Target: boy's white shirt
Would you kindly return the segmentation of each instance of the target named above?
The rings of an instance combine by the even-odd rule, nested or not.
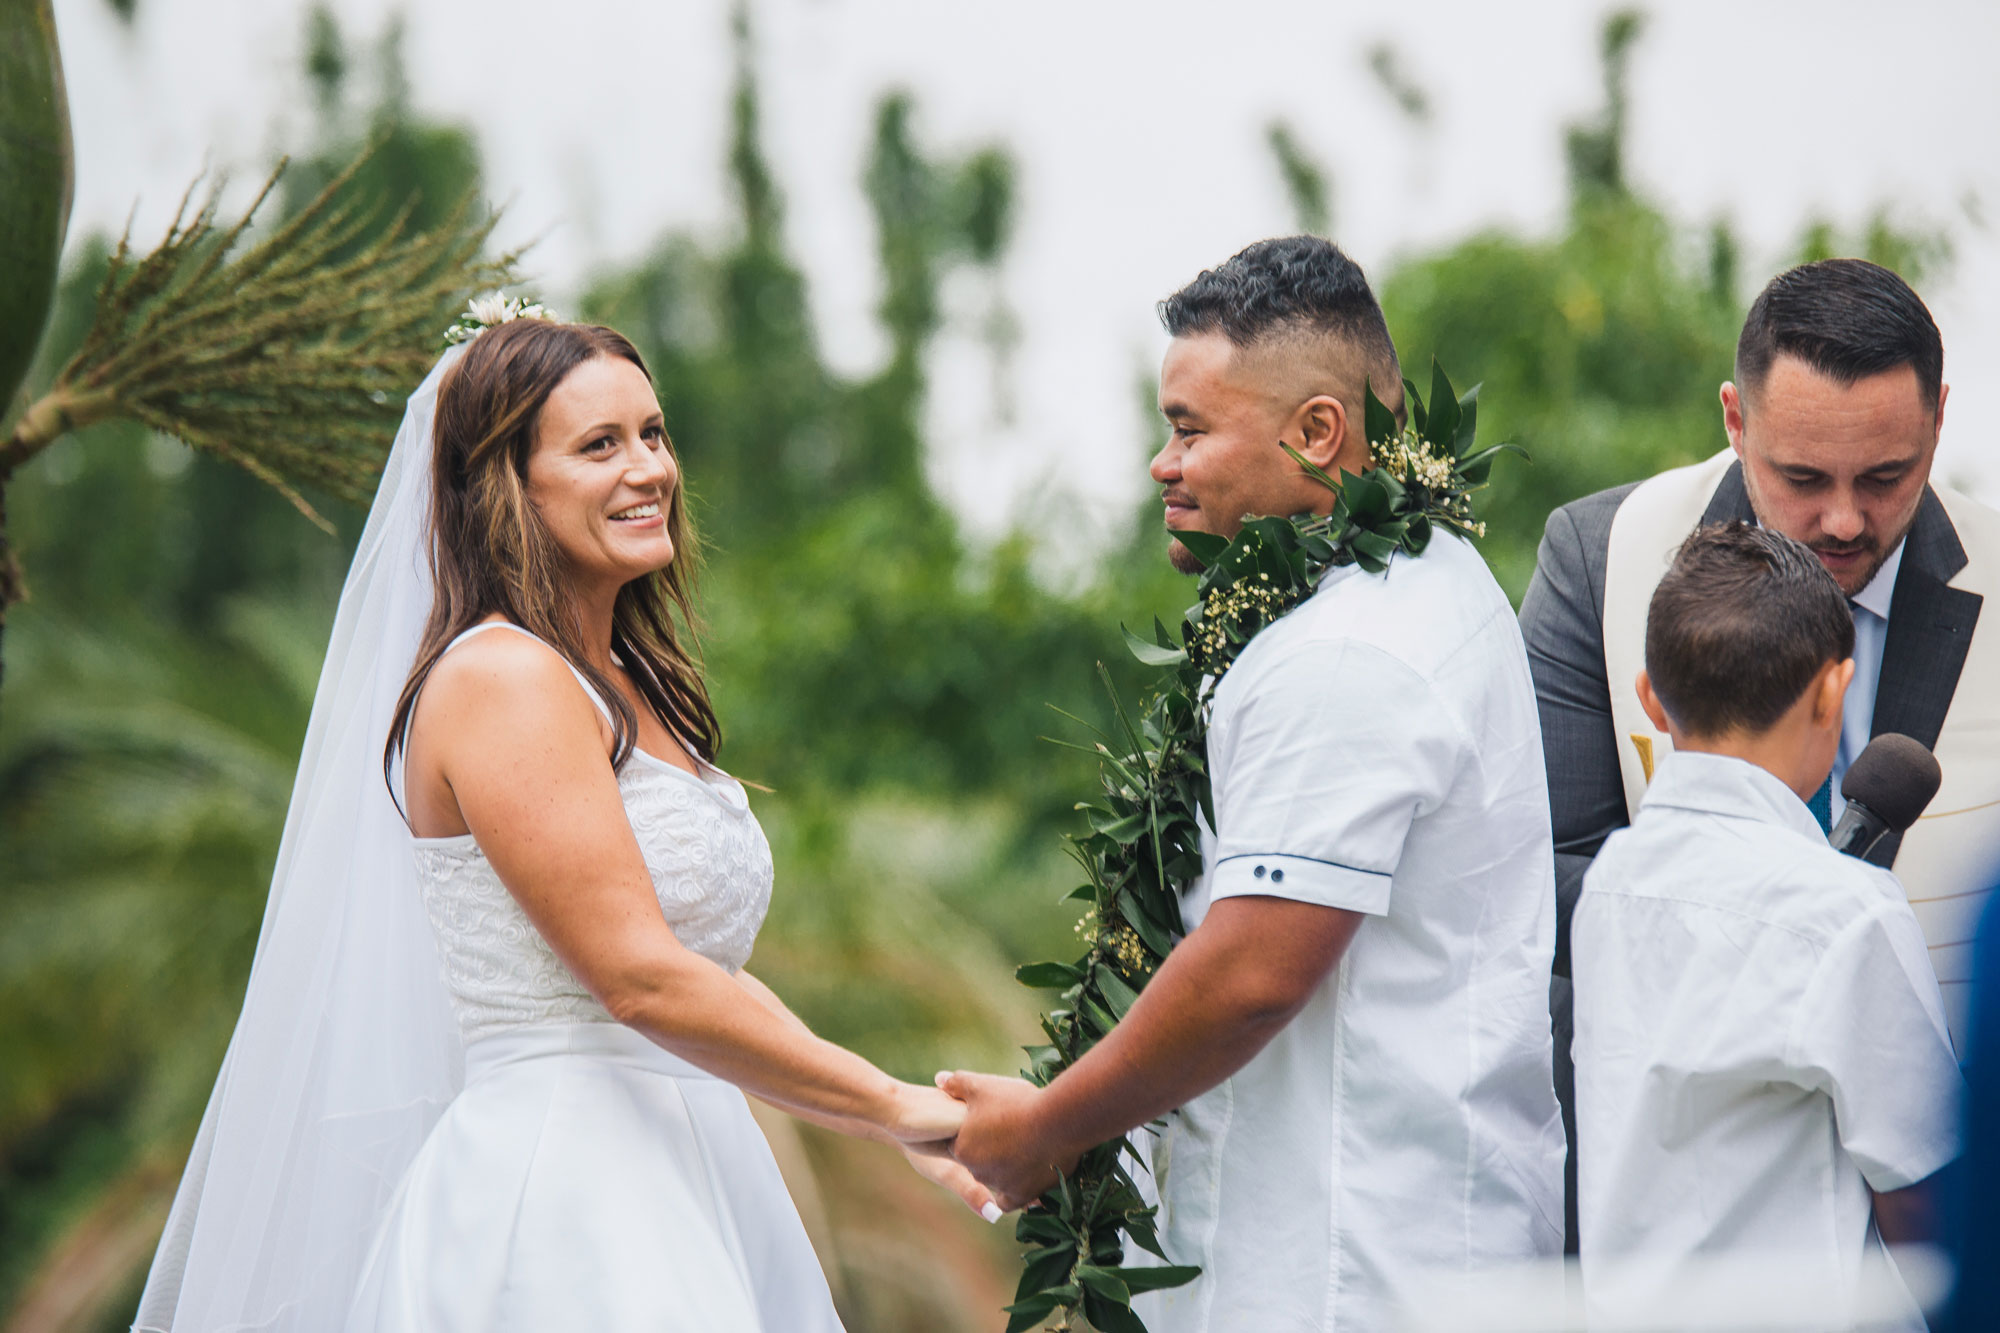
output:
[[[1223,896],[1275,896],[1367,913],[1342,962],[1297,1017],[1236,1075],[1175,1113],[1153,1148],[1168,1259],[1205,1268],[1195,1285],[1141,1297],[1137,1307],[1153,1333],[1296,1333],[1393,1328],[1396,1307],[1440,1271],[1460,1273],[1560,1254],[1563,1136],[1552,1088],[1547,989],[1553,942],[1553,855],[1536,705],[1523,642],[1506,599],[1469,543],[1440,533],[1422,559],[1397,558],[1384,576],[1351,567],[1330,573],[1314,597],[1254,639],[1217,690],[1208,751],[1219,837],[1204,829],[1204,873],[1182,904],[1189,929]]]
[[[1869,1190],[1893,1191],[1928,1177],[1956,1156],[1960,1080],[1923,934],[1892,874],[1831,850],[1803,801],[1768,771],[1737,758],[1675,751],[1658,769],[1632,826],[1609,837],[1588,873],[1573,920],[1580,1233],[1585,1301],[1600,1319],[1642,1312],[1704,1256],[1764,1251],[1816,1266],[1849,1291],[1876,1247]]]

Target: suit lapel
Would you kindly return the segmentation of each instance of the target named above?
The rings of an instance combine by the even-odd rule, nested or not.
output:
[[[1743,480],[1741,461],[1732,463],[1715,490],[1700,520],[1702,526],[1736,520],[1754,524],[1756,520]]]
[[[1968,560],[1941,502],[1927,487],[1908,535],[1892,599],[1870,736],[1898,731],[1934,748],[1953,698],[1984,599],[1978,594],[1948,586]],[[1702,524],[1755,519],[1738,461],[1726,471],[1701,518]],[[1893,833],[1879,842],[1869,860],[1885,866],[1892,865],[1902,837]]]
[[[1948,581],[1964,568],[1968,559],[1941,503],[1928,487],[1906,540],[1902,564],[1894,587],[1870,735],[1899,732],[1935,748],[1959,680],[1984,599],[1978,594],[1948,586]],[[1902,838],[1891,834],[1869,859],[1890,866]]]

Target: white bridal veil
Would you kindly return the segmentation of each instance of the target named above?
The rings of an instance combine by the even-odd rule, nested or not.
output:
[[[394,709],[432,604],[426,549],[434,410],[440,381],[461,350],[449,350],[411,396],[342,594],[313,706],[244,1004],[173,1205],[133,1327],[143,1333],[338,1329],[376,1227],[407,1166],[463,1078],[463,1053],[425,915],[405,826],[382,779],[382,755]]]

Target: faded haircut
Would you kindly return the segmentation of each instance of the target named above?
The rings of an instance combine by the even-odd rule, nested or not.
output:
[[[1322,371],[1354,382],[1346,388],[1358,398],[1364,377],[1384,403],[1401,413],[1402,390],[1400,366],[1386,320],[1361,268],[1329,240],[1301,235],[1255,242],[1215,268],[1206,271],[1157,306],[1161,320],[1172,337],[1220,333],[1240,350],[1326,339],[1338,344],[1352,365],[1325,364]],[[1345,404],[1358,415],[1360,401]]]

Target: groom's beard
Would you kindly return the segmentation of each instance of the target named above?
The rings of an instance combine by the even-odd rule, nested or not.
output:
[[[1179,539],[1171,539],[1167,551],[1168,558],[1173,567],[1179,572],[1186,575],[1198,575],[1204,571],[1205,565]]]

